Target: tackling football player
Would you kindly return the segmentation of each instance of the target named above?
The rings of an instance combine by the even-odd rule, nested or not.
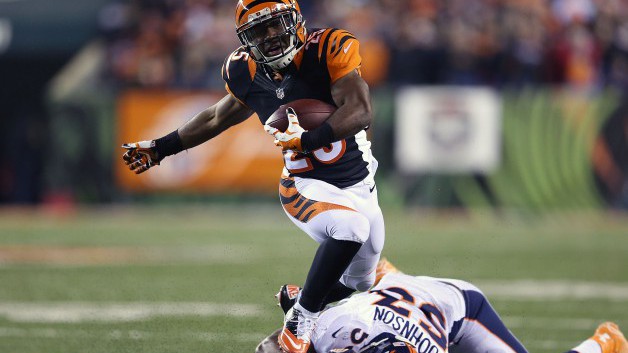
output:
[[[477,287],[465,281],[421,276],[416,277],[403,274],[383,259],[378,267],[377,284],[367,292],[357,294],[322,312],[312,335],[311,353],[444,353],[450,351],[454,353],[528,353],[524,347],[506,327],[485,296]],[[568,353],[628,353],[628,342],[616,324],[607,322],[598,326],[593,336],[572,349]],[[276,340],[279,330],[263,341],[257,348],[256,353],[280,353]]]
[[[166,157],[208,141],[228,128],[245,120],[256,112],[263,124],[279,106],[298,99],[315,99],[334,105],[338,109],[319,127],[306,132],[298,123],[298,117],[292,109],[287,110],[290,128],[285,133],[265,125],[265,130],[275,138],[275,143],[282,148],[285,164],[279,186],[281,203],[288,217],[301,229],[320,244],[296,304],[285,316],[283,329],[279,337],[279,345],[289,353],[305,353],[310,345],[310,335],[319,312],[325,303],[342,299],[356,290],[367,290],[374,282],[374,271],[384,244],[384,221],[378,203],[374,180],[377,162],[372,155],[365,131],[372,119],[369,90],[360,73],[359,41],[349,32],[335,28],[307,29],[296,0],[239,0],[235,14],[236,32],[242,46],[229,55],[223,64],[222,73],[228,94],[217,103],[200,112],[177,130],[155,140],[124,144],[127,150],[123,158],[130,169],[139,174],[160,163]]]

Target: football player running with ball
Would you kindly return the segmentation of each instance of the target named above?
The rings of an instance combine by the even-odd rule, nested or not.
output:
[[[228,128],[245,120],[256,112],[262,124],[282,105],[298,99],[315,99],[336,106],[337,110],[319,127],[306,131],[298,125],[298,117],[292,109],[286,109],[290,122],[288,130],[282,132],[266,124],[264,129],[275,138],[275,143],[282,148],[285,164],[279,186],[281,203],[288,217],[319,244],[304,285],[295,305],[285,316],[284,326],[278,339],[279,346],[286,352],[301,353],[308,351],[312,329],[324,304],[345,298],[355,290],[365,291],[374,283],[376,266],[384,243],[384,222],[375,191],[374,176],[378,164],[371,153],[365,130],[370,124],[372,118],[368,86],[360,75],[359,41],[349,32],[333,28],[307,29],[296,0],[239,0],[235,13],[236,33],[243,45],[229,55],[223,65],[222,74],[228,94],[217,103],[200,112],[175,131],[158,139],[125,144],[124,161],[132,171],[139,174],[160,163],[166,157],[208,141]]]

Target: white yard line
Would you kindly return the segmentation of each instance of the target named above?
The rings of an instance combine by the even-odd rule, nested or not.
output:
[[[116,330],[106,331],[103,335],[103,331],[89,331],[77,329],[63,328],[28,328],[0,327],[0,337],[21,337],[61,339],[70,338],[96,338],[100,339],[104,337],[115,340],[148,340],[165,337],[163,332],[132,330]],[[176,334],[166,337],[184,337],[191,340],[212,342],[221,341],[231,341],[243,343],[259,342],[270,333],[243,332],[235,335],[222,332],[202,332],[188,332],[181,334]]]
[[[269,312],[268,308],[258,304],[199,302],[123,302],[119,303],[97,302],[0,302],[0,317],[16,322],[63,323],[96,322],[120,322],[146,320],[156,317],[183,316],[218,317],[260,317]],[[569,281],[533,280],[484,280],[475,282],[486,294],[490,299],[516,301],[535,301],[604,300],[623,302],[628,301],[628,284],[618,283],[604,283]],[[587,330],[595,327],[599,320],[584,318],[575,319],[565,318],[531,317],[526,316],[520,317],[505,317],[508,326],[530,328],[553,327],[557,329],[570,329]]]
[[[545,350],[552,350],[558,352],[566,352],[571,349],[581,342],[579,341],[566,341],[544,340],[530,340],[521,343],[530,351]],[[586,339],[588,336],[583,336],[582,340]]]
[[[500,299],[528,301],[551,301],[574,300],[605,300],[621,302],[628,301],[628,283],[593,282],[558,280],[479,280],[472,282],[476,285],[491,299]]]
[[[232,263],[248,263],[259,260],[263,255],[246,246],[232,245],[210,245],[190,247],[184,246],[158,247],[133,247],[65,246],[15,245],[0,245],[0,267],[17,264],[37,264],[49,266],[125,266],[131,264],[160,264],[174,262],[190,262],[227,264]]]
[[[254,304],[190,302],[158,302],[152,303],[144,302],[122,303],[74,302],[25,303],[21,302],[0,302],[0,316],[15,322],[46,322],[63,323],[94,322],[119,322],[145,320],[156,317],[171,316],[192,316],[213,317],[217,316],[236,317],[260,317],[264,311],[260,305]]]
[[[580,318],[561,318],[541,317],[529,316],[525,316],[502,316],[502,319],[508,328],[515,329],[521,328],[526,329],[538,329],[556,331],[592,331],[600,324],[608,319]]]
[[[234,340],[238,342],[261,342],[262,339],[268,336],[272,332],[264,333],[259,333],[245,332],[236,334],[232,334],[211,332],[192,332],[188,334],[192,337],[192,339],[200,341],[209,341],[209,342]]]

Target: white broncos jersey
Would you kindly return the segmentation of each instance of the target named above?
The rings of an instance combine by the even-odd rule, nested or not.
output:
[[[442,353],[448,351],[450,333],[454,322],[462,319],[465,314],[465,304],[461,292],[451,284],[457,281],[420,276],[416,277],[398,273],[392,273],[384,276],[377,285],[367,292],[357,294],[324,311],[318,320],[312,339],[315,348],[318,353],[339,353],[350,347],[357,352],[382,333],[390,333],[404,338],[414,346],[419,353]]]

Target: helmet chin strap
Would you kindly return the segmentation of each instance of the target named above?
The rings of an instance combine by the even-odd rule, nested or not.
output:
[[[268,66],[275,70],[281,70],[285,68],[292,62],[298,51],[295,47],[289,54],[288,54],[266,63]]]
[[[281,70],[287,67],[291,63],[298,52],[303,49],[305,43],[298,43],[298,38],[295,34],[295,40],[296,42],[294,46],[290,51],[290,53],[286,54],[264,64],[277,71]],[[307,32],[304,27],[304,33],[307,38]]]

